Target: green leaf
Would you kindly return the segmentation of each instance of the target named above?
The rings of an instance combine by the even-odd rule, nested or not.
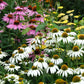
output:
[[[36,33],[37,32],[40,30],[44,29],[46,25],[46,23],[42,23],[41,25],[40,23],[36,29]]]
[[[62,26],[59,26],[59,29],[64,29],[69,27],[66,25]]]
[[[27,28],[22,31],[22,35],[24,35],[28,32],[30,32],[28,31],[32,29],[29,28]]]
[[[59,28],[59,26],[53,23],[53,27],[55,28]]]

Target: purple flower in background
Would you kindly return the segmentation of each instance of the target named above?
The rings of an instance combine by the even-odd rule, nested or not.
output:
[[[33,9],[29,12],[28,17],[32,16],[36,14],[38,14],[38,12],[36,10],[37,7],[35,6],[31,8]]]
[[[8,13],[10,14],[5,14],[5,16],[1,19],[4,21],[8,23],[13,23],[14,22],[14,18],[13,13]]]
[[[8,4],[2,0],[0,0],[0,10],[3,10]]]
[[[42,22],[44,22],[44,18],[39,14],[37,14],[35,18],[35,20]]]
[[[27,15],[23,12],[23,8],[22,8],[18,6],[14,9],[16,10],[13,14],[17,15],[16,16],[16,20],[24,20],[24,16]]]
[[[35,54],[33,53],[29,55],[29,58],[33,59],[32,60],[33,62],[35,58]]]
[[[0,29],[0,33],[3,33],[5,31],[1,30]]]

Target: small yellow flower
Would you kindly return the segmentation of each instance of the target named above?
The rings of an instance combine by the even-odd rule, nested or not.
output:
[[[67,20],[68,19],[68,15],[66,15],[64,16],[59,20]]]
[[[59,6],[58,9],[63,9],[63,6]]]
[[[71,16],[73,16],[73,13],[70,13],[72,14],[68,14]]]
[[[60,13],[60,15],[59,13],[57,17],[60,17],[66,15],[64,13]]]
[[[77,25],[75,23],[69,22],[71,23],[67,23],[67,25]]]
[[[57,14],[57,12],[53,12],[53,14]]]
[[[20,82],[18,83],[20,84],[24,84],[24,82],[22,81]]]
[[[57,50],[64,51],[64,49],[60,48],[56,48]]]
[[[51,15],[45,15],[45,17],[49,17]]]
[[[74,10],[70,10],[66,12],[68,14],[74,12]]]
[[[60,24],[61,24],[61,21],[53,21],[53,23]]]
[[[64,24],[68,23],[68,20],[64,20],[63,22],[60,22]]]
[[[42,45],[41,48],[41,49],[45,49],[46,47],[46,45]]]
[[[54,24],[49,24],[51,26]]]
[[[40,82],[37,84],[44,84],[44,82]]]
[[[77,15],[75,16],[73,17],[75,18],[79,18],[79,16]]]

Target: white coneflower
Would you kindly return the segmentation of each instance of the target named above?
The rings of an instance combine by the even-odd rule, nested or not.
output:
[[[75,75],[76,74],[80,74],[81,73],[80,68],[75,68],[77,69],[73,69]]]
[[[52,57],[51,62],[57,65],[61,64],[62,62],[63,64],[63,60],[57,55],[53,55],[53,59]]]
[[[24,48],[24,52],[27,52],[29,54],[33,52],[32,47],[28,46],[25,44],[21,45],[22,48]]]
[[[12,64],[18,63],[16,61],[16,60],[15,56],[14,58],[15,54],[11,54],[13,55],[9,58],[9,62]],[[21,61],[21,60],[20,59],[20,61]]]
[[[69,84],[83,84],[84,83],[83,79],[82,81],[81,78],[78,76],[74,76],[72,79],[72,82]]]
[[[32,66],[32,68],[28,70],[28,71],[27,75],[30,76],[34,77],[35,76],[36,77],[41,75],[42,74],[44,73],[40,70],[42,69],[37,68],[37,66]]]
[[[56,38],[62,35],[62,31],[58,30],[57,28],[53,28],[52,31],[53,32],[48,33],[48,36],[54,38]]]
[[[17,52],[16,57],[18,57],[22,59],[30,57],[29,56],[29,54],[22,49],[19,48],[18,50],[18,54]]]
[[[78,46],[73,46],[72,50],[69,50],[67,53],[68,56],[71,57],[76,57],[74,58],[78,57],[83,56],[84,51],[81,49],[80,50]]]
[[[65,64],[64,64],[60,67],[62,68],[58,71],[57,72],[58,75],[64,77],[68,77],[69,73],[71,75],[73,75],[73,70],[71,68],[67,68],[69,67]]]
[[[80,45],[84,46],[84,34],[79,34],[78,37],[78,39],[76,39],[74,45],[76,45],[76,44],[80,46]]]
[[[55,51],[57,49],[52,47],[53,46],[49,46],[45,49],[44,50],[44,51],[49,53]]]
[[[84,65],[80,65],[79,69],[80,67],[80,72],[83,73],[84,71]]]
[[[6,79],[10,82],[11,81],[15,82],[18,81],[19,77],[18,75],[14,74],[7,74],[7,76],[3,79]]]
[[[51,44],[56,43],[56,39],[55,41],[54,39],[49,37],[49,39],[48,37],[45,43],[46,46],[53,45]]]
[[[20,66],[18,66],[11,64],[9,64],[4,67],[7,71],[11,72],[18,71],[20,68]]]
[[[47,73],[49,73],[53,74],[59,70],[58,66],[51,62],[50,61],[48,68],[46,70]]]
[[[0,59],[2,59],[8,55],[6,52],[1,51],[1,48],[0,51]]]
[[[62,35],[63,36],[59,38],[59,41],[63,41],[63,43],[71,43],[69,42],[73,43],[73,41],[74,37],[72,37],[68,36],[68,33],[67,32],[63,32]]]
[[[29,56],[29,54],[25,51],[23,50],[25,49],[20,48],[19,47],[17,51],[16,49],[14,53],[13,51],[12,57],[8,60],[12,63],[18,63],[18,62],[23,60],[24,58],[28,58]]]
[[[71,32],[71,28],[64,29],[65,33],[66,31],[68,35],[72,36],[76,36],[77,34],[75,32]]]
[[[34,64],[33,65],[38,67],[42,69],[44,68],[45,70],[48,66],[48,65],[44,60],[43,58],[39,58],[38,61],[34,62]]]

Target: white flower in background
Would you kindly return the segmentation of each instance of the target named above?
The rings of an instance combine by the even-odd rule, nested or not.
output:
[[[67,75],[73,75],[73,70],[71,68],[67,68],[69,67],[65,64],[64,64],[60,67],[62,68],[57,71],[58,76],[67,77],[69,76]]]
[[[62,37],[59,38],[59,41],[63,41],[63,43],[73,43],[74,37],[72,37],[68,36],[68,33],[64,32],[62,33]]]
[[[28,73],[28,70],[26,70],[18,72],[22,75],[24,74],[24,75]]]
[[[2,58],[7,57],[8,54],[5,52],[1,51],[1,48],[0,51],[0,59],[4,59]]]
[[[11,64],[6,65],[4,68],[6,68],[4,69],[10,72],[18,71],[20,68],[20,66],[18,66]]]
[[[1,65],[5,66],[9,64],[10,62],[7,60],[3,62],[1,62]]]
[[[38,61],[34,62],[34,64],[33,65],[38,67],[39,68],[44,69],[42,68],[46,69],[48,66],[49,65],[45,62],[43,58],[39,58]]]
[[[18,81],[19,77],[18,75],[14,74],[7,74],[7,76],[3,79],[7,79],[10,83],[10,81],[14,81],[14,82]]]
[[[58,66],[51,62],[50,61],[48,68],[46,70],[47,73],[49,73],[53,74],[59,70]]]
[[[72,79],[72,82],[69,84],[83,84],[84,83],[83,79],[82,81],[81,78],[78,76],[74,76]]]
[[[51,62],[57,65],[61,64],[62,62],[63,64],[63,60],[57,55],[53,55],[53,59],[52,57]]]
[[[71,32],[71,28],[64,29],[65,33],[66,31],[68,35],[72,36],[76,36],[77,34],[75,32]]]
[[[32,66],[32,68],[28,70],[28,71],[27,75],[33,77],[35,76],[36,77],[41,75],[42,74],[44,73],[40,70],[42,69],[37,68],[37,66]]]
[[[13,55],[9,58],[9,62],[12,64],[18,63],[18,60],[17,62],[15,56],[14,58],[15,54],[11,54]],[[20,61],[21,61],[21,60],[20,59]]]
[[[81,73],[84,73],[84,65],[80,65],[80,67],[79,68]]]
[[[0,84],[6,84],[5,81],[0,79]]]
[[[79,57],[83,56],[84,51],[81,49],[80,50],[78,46],[73,46],[72,50],[69,50],[67,53],[68,56],[71,57],[76,57],[74,58]]]
[[[81,73],[80,68],[75,68],[77,69],[73,69],[75,75],[76,74],[80,74]]]
[[[80,75],[78,75],[84,82],[84,72]]]
[[[80,45],[84,46],[84,34],[79,34],[78,37],[79,38],[74,41],[75,42],[74,45],[79,45],[80,47]]]

